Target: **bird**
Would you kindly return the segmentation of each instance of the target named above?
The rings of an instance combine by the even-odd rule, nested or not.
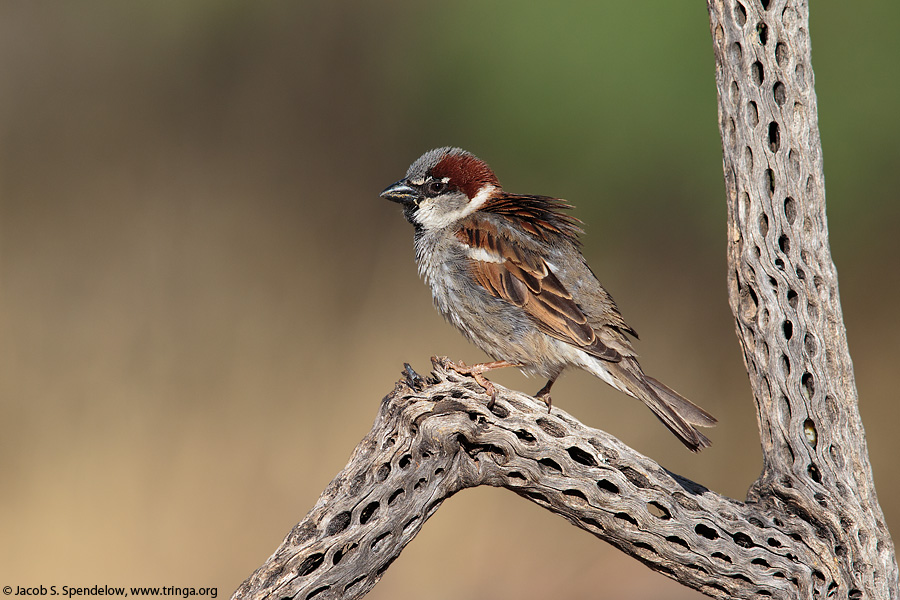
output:
[[[566,212],[574,207],[565,200],[547,196],[506,193],[489,164],[461,148],[446,146],[427,151],[410,165],[405,176],[382,191],[380,197],[401,204],[405,219],[414,226],[415,257],[419,274],[430,287],[434,304],[440,313],[467,338],[496,360],[467,366],[463,361],[449,363],[450,369],[472,376],[490,397],[488,408],[493,409],[497,391],[483,373],[506,367],[517,367],[527,375],[537,375],[548,380],[536,395],[552,411],[551,387],[566,368],[582,368],[620,391],[643,402],[666,427],[691,451],[698,452],[712,442],[695,427],[711,427],[718,422],[713,416],[642,370],[629,337],[638,338],[636,331],[626,323],[614,301],[588,265],[581,251],[582,222]]]

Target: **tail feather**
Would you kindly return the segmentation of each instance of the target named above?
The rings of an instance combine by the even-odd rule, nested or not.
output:
[[[607,363],[603,365],[607,373],[606,381],[609,376],[617,383],[615,387],[642,401],[667,428],[691,451],[697,452],[711,445],[710,440],[693,426],[711,427],[718,421],[707,412],[657,380],[644,374],[636,361],[632,359],[616,363]]]
[[[659,395],[673,407],[684,420],[694,425],[705,427],[710,427],[714,426],[718,423],[717,419],[706,411],[656,379],[650,376],[644,375],[644,379],[652,388]]]

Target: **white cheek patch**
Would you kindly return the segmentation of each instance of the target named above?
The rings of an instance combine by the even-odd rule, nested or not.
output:
[[[490,198],[496,187],[492,185],[484,186],[471,200],[463,206],[457,209],[448,211],[440,206],[440,199],[428,199],[422,202],[413,218],[426,229],[438,229],[446,227],[475,212]]]

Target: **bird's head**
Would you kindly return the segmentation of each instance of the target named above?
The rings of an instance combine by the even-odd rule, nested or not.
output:
[[[489,199],[502,191],[498,179],[486,163],[465,150],[453,147],[443,147],[426,152],[409,167],[405,177],[385,189],[380,195],[384,198],[403,204],[405,217],[413,224],[426,230],[445,228],[475,212]]]

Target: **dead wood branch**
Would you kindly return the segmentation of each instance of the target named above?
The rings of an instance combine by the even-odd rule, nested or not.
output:
[[[236,591],[235,599],[288,598],[359,598],[367,592],[445,499],[468,486],[502,486],[542,506],[684,584],[717,598],[898,598],[898,570],[892,542],[876,496],[839,301],[837,278],[828,243],[822,163],[810,53],[807,3],[790,0],[709,0],[728,211],[727,242],[729,297],[757,408],[765,469],[741,503],[671,473],[602,431],[591,429],[557,408],[549,416],[540,402],[503,388],[492,413],[479,385],[436,362],[434,375],[426,382],[411,371],[384,400],[374,426],[304,520],[293,529],[276,552]]]

